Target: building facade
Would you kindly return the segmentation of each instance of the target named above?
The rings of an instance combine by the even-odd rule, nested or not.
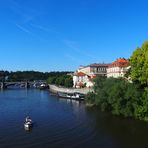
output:
[[[73,78],[73,87],[78,88],[85,87],[85,86],[89,88],[90,87],[92,87],[94,83],[93,80],[97,75],[106,76],[107,72],[107,70],[108,64],[95,64],[97,63],[86,66],[82,66],[74,73]]]
[[[82,72],[91,76],[94,75],[99,75],[106,76],[107,74],[107,69],[109,64],[101,64],[93,63],[95,64],[91,64],[87,66],[81,67],[78,69],[78,72]]]
[[[129,61],[127,59],[123,58],[120,58],[118,59],[108,66],[107,71],[107,75],[108,79],[110,77],[118,78],[119,77],[124,77],[124,76],[128,70],[129,68]]]
[[[78,88],[85,87],[92,87],[94,84],[93,79],[98,75],[103,76],[107,76],[107,78],[112,77],[116,78],[123,77],[125,77],[124,76],[128,70],[130,66],[129,65],[129,61],[127,59],[123,58],[122,58],[117,59],[117,60],[110,64],[96,64],[96,63],[88,65],[89,66],[82,66],[74,73],[73,78],[73,87]]]

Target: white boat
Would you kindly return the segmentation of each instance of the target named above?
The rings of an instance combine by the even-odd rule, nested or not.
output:
[[[39,87],[39,89],[48,89],[49,87],[46,83],[42,83]]]
[[[26,119],[24,123],[24,126],[25,130],[30,130],[30,129],[33,125],[33,124],[32,120],[28,117],[26,117]]]
[[[57,93],[58,97],[63,98],[71,99],[78,100],[84,100],[84,96],[85,98],[84,94],[76,93],[78,92],[72,93],[65,93],[59,92]]]

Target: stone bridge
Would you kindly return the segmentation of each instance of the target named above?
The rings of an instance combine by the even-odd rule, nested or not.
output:
[[[25,88],[29,88],[30,86],[34,86],[35,84],[39,84],[46,83],[42,81],[40,82],[34,82],[24,81],[26,82],[22,81],[20,82],[0,82],[0,88],[3,89],[7,88],[9,86],[21,86]]]

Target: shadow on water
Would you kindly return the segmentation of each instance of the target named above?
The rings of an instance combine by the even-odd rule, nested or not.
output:
[[[106,112],[102,112],[98,110],[100,109],[94,108],[86,108],[86,110],[89,115],[94,117],[95,121],[95,128],[97,132],[97,133],[101,133],[105,135],[108,135],[111,139],[117,143],[119,147],[128,148],[144,148],[148,147],[148,123],[143,121],[135,120],[130,118],[126,118],[118,116],[112,115],[113,114]]]

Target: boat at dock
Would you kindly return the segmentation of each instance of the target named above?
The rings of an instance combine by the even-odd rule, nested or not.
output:
[[[49,88],[48,84],[44,83],[42,83],[39,87],[40,90],[46,89],[50,89]]]
[[[57,95],[59,96],[57,97],[70,99],[75,100],[84,100],[85,96],[85,95],[77,92],[71,93],[58,92]]]

